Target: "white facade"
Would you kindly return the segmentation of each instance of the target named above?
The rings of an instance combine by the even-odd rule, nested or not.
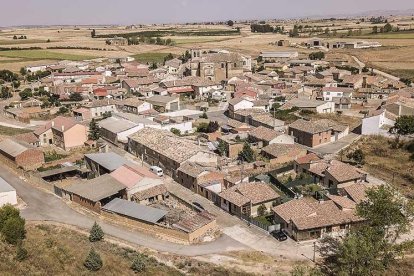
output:
[[[249,101],[244,99],[233,106],[233,111],[236,111],[245,109],[249,109],[253,108],[254,104],[252,101]]]
[[[389,126],[394,126],[395,122],[393,120],[386,118],[385,113],[385,111],[378,115],[365,118],[362,121],[362,125],[361,134],[364,135],[387,135],[388,133],[389,132],[385,129],[381,128],[386,125]]]
[[[104,113],[107,112],[115,113],[119,111],[116,108],[115,104],[113,104],[109,105],[96,107],[90,107],[89,110],[90,108],[91,117],[94,118],[103,116]]]
[[[319,113],[334,113],[335,111],[335,103],[333,102],[325,102],[325,103],[321,105],[316,107],[316,112]]]
[[[0,176],[0,207],[1,207],[7,204],[16,205],[17,203],[17,197],[16,190],[2,178]]]

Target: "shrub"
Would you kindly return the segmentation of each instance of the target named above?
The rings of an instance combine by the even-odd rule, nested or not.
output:
[[[92,248],[91,249],[86,259],[85,260],[84,265],[88,270],[93,271],[97,271],[101,269],[103,265],[102,259],[101,258],[99,254]]]
[[[171,128],[171,132],[176,135],[178,136],[181,135],[181,131],[180,130],[175,128]]]
[[[95,222],[90,231],[89,240],[90,242],[94,242],[102,240],[104,236],[104,233],[101,227]]]
[[[21,261],[25,260],[26,258],[27,260],[28,255],[28,251],[24,248],[22,243],[21,241],[17,244],[16,253],[16,260]]]
[[[257,212],[259,216],[264,216],[266,213],[267,209],[265,205],[263,204],[261,204],[258,208]]]
[[[134,272],[139,273],[145,271],[146,268],[145,263],[145,262],[141,256],[142,255],[135,257],[132,263],[131,268]]]
[[[2,232],[3,227],[5,224],[5,223],[9,218],[18,217],[20,216],[19,210],[15,208],[12,205],[8,204],[6,205],[5,205],[1,208],[0,209],[0,232]]]
[[[20,217],[12,217],[6,220],[2,228],[1,232],[6,242],[10,244],[16,245],[20,241],[24,239],[26,234],[25,227],[25,220],[19,216]]]

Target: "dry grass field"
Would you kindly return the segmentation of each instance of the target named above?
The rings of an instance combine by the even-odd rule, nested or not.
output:
[[[291,43],[300,43],[310,39],[305,37],[295,38],[289,38],[285,35],[269,33],[264,34],[250,33],[250,24],[237,24],[232,28],[240,28],[240,34],[226,35],[214,35],[215,33],[233,31],[230,27],[222,25],[143,25],[129,30],[122,26],[72,27],[56,27],[21,29],[4,29],[0,31],[0,47],[41,47],[46,52],[28,53],[0,53],[0,69],[10,69],[16,71],[22,66],[65,59],[79,60],[83,58],[104,57],[148,56],[166,53],[180,55],[187,50],[196,47],[215,49],[221,48],[246,54],[256,57],[262,51],[298,51],[303,59],[313,50],[289,47],[278,47],[273,45],[278,39],[289,39]],[[269,22],[274,26],[284,26],[286,30],[290,30],[294,24],[308,25],[317,28],[329,28],[338,32],[338,37],[326,37],[327,40],[336,41],[348,41],[363,40],[380,42],[384,47],[377,49],[343,50],[329,51],[328,56],[342,55],[342,59],[351,61],[349,56],[354,55],[367,64],[402,77],[414,78],[414,32],[381,34],[375,35],[369,34],[373,26],[381,27],[385,24],[374,24],[353,19],[351,20],[313,20],[278,22]],[[105,44],[105,38],[92,38],[91,33],[93,27],[98,35],[110,35],[145,32],[163,32],[172,34],[162,36],[163,40],[169,38],[175,42],[175,46],[155,45],[144,44],[129,46],[110,46]],[[411,17],[389,18],[389,22],[402,28],[414,27],[414,22]],[[345,35],[349,28],[363,30],[363,36],[339,37]],[[45,49],[49,47],[69,47],[79,47],[98,48],[103,50],[67,49]],[[19,36],[23,35],[27,36],[27,40],[13,40],[14,35]],[[198,32],[203,32],[203,36],[193,35]]]

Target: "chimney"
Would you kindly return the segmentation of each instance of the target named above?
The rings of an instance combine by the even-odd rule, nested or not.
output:
[[[62,132],[64,132],[65,128],[63,124],[61,127]]]
[[[367,77],[365,76],[364,75],[363,80],[362,87],[365,88],[367,88]]]
[[[51,125],[53,128],[55,124],[53,120],[52,120]]]

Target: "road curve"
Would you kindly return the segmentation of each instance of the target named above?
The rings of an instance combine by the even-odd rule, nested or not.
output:
[[[27,204],[27,208],[23,209],[21,213],[24,218],[29,221],[50,221],[78,227],[85,229],[90,229],[96,219],[79,213],[75,211],[68,206],[58,197],[34,187],[19,178],[14,172],[2,165],[0,168],[0,176],[13,186],[16,190],[20,198]],[[188,256],[197,256],[211,254],[217,254],[230,251],[248,249],[246,246],[233,239],[226,235],[222,235],[221,237],[214,241],[207,243],[195,245],[183,245],[161,240],[141,232],[128,230],[123,227],[112,225],[100,220],[97,220],[106,234],[136,245],[142,246],[162,252],[174,253],[179,255]]]

